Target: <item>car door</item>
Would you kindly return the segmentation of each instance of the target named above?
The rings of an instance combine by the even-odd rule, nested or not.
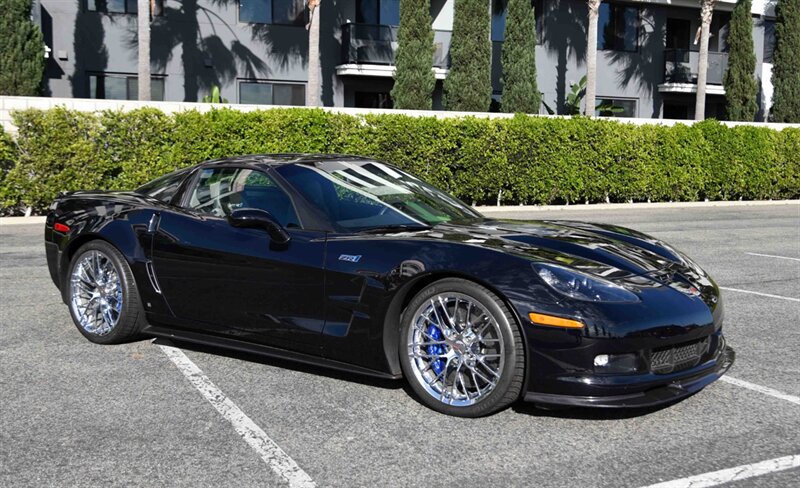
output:
[[[325,236],[322,232],[303,230],[289,195],[265,172],[255,168],[218,166],[200,169],[187,187],[182,205],[173,211],[162,211],[153,242],[152,258],[155,276],[174,317],[173,327],[304,352],[318,352],[320,335],[324,325],[324,296],[323,263]],[[263,229],[233,227],[226,217],[235,208],[257,208],[270,212],[292,237],[287,244],[276,245]]]

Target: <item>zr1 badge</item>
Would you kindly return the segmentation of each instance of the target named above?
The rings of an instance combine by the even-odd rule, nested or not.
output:
[[[355,263],[359,262],[362,256],[360,255],[353,255],[341,254],[338,259],[341,261],[351,262]]]

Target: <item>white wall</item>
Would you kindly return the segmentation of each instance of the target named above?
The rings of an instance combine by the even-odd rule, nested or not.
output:
[[[149,102],[87,99],[32,97],[12,97],[0,96],[0,123],[6,132],[13,133],[18,132],[11,119],[11,111],[29,108],[42,109],[43,110],[60,106],[70,109],[91,112],[97,112],[107,110],[116,110],[127,111],[144,107],[150,107],[159,109],[166,113],[171,113],[192,110],[203,112],[216,108],[227,107],[242,111],[265,110],[282,107],[253,105],[176,102]],[[383,113],[442,118],[449,118],[470,116],[493,119],[514,117],[514,114],[461,112],[371,109],[336,107],[326,107],[321,109],[330,112],[357,115]],[[682,124],[691,125],[694,121],[639,118],[608,118],[617,121],[639,125],[668,125]],[[800,124],[755,123],[739,122],[721,122],[727,126],[746,125],[769,127],[780,130],[786,127],[800,128]],[[539,117],[563,117],[561,116],[539,115]]]

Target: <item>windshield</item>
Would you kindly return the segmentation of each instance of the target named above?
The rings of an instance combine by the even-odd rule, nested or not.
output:
[[[362,231],[379,228],[397,229],[401,230],[427,227],[442,223],[466,224],[481,220],[482,216],[464,203],[409,174],[383,163],[372,161],[355,160],[351,161],[328,161],[318,162],[313,165],[291,165],[279,166],[277,170],[305,199],[319,209],[341,231]]]

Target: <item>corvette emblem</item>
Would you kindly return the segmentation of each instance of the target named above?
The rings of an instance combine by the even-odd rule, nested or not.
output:
[[[338,259],[341,261],[351,262],[355,263],[359,262],[362,256],[360,255],[353,255],[341,254]]]

